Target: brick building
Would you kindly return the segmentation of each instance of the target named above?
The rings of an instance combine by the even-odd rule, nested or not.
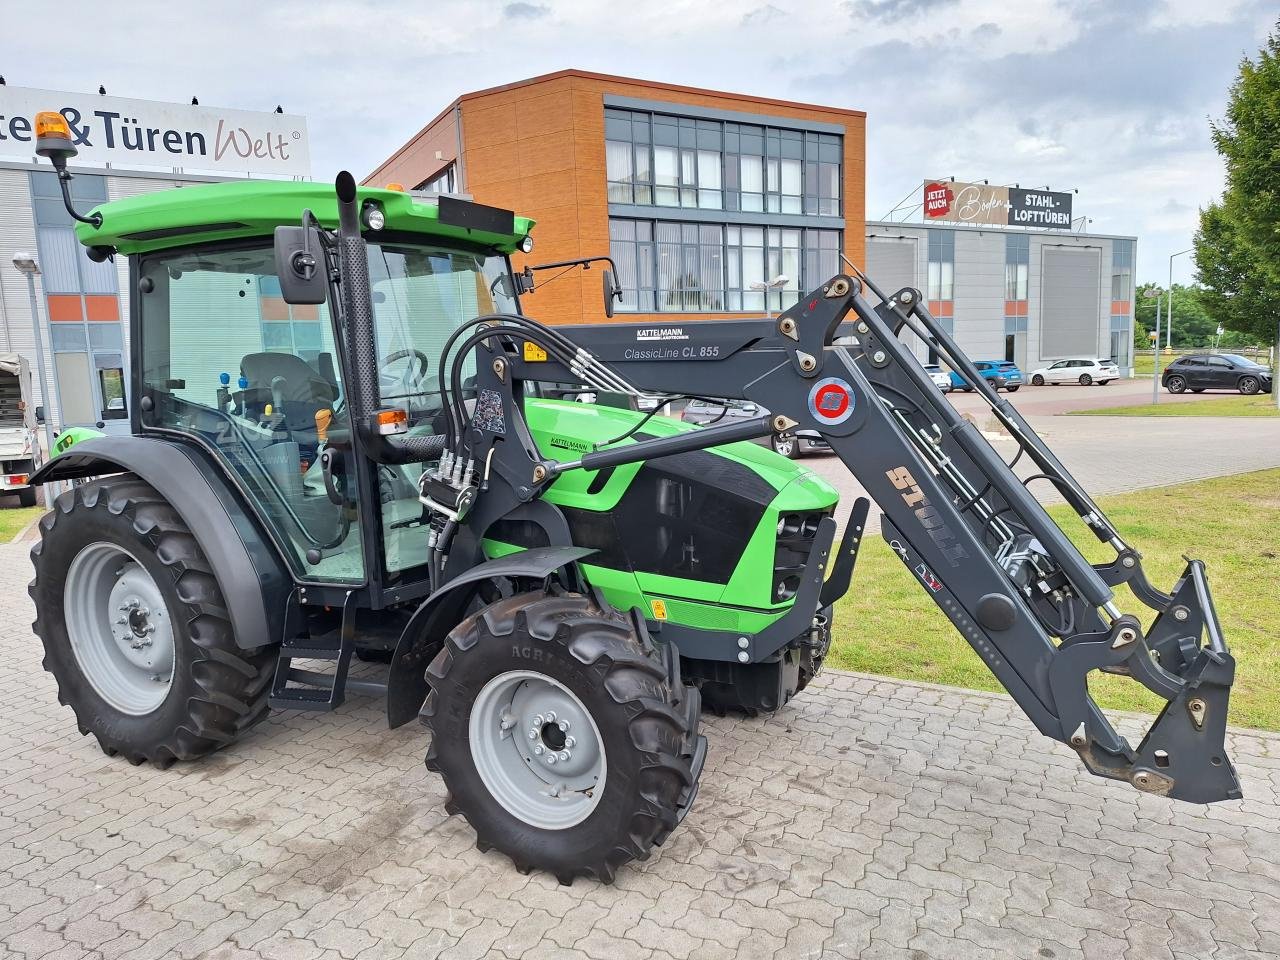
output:
[[[629,320],[731,317],[788,307],[800,293],[840,271],[839,252],[861,265],[864,252],[865,114],[859,111],[789,102],[570,70],[461,95],[365,179],[370,185],[397,182],[412,190],[459,193],[536,218],[535,251],[516,266],[611,253],[618,265],[625,297],[619,311]],[[553,323],[600,322],[603,318],[599,273],[576,271],[555,280],[539,273],[540,286],[527,305],[532,314]],[[777,289],[759,289],[779,277],[787,278]]]

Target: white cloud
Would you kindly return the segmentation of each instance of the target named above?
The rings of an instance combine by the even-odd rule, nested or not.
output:
[[[2,70],[10,84],[88,91],[102,84],[117,95],[269,110],[277,104],[309,118],[315,176],[326,179],[345,166],[360,175],[370,170],[462,92],[571,67],[868,111],[868,215],[877,218],[928,175],[1077,187],[1076,210],[1094,218],[1094,228],[1139,236],[1140,273],[1148,274],[1190,239],[1197,208],[1218,195],[1222,170],[1209,140],[1207,117],[1221,115],[1240,55],[1257,50],[1275,13],[1259,0],[1133,0],[1018,0],[893,0],[887,6],[837,0],[673,0],[620,7],[585,0],[438,0],[429,5],[400,0],[283,0],[228,0],[216,5],[147,0],[122,5],[68,0],[55,5],[24,5],[6,10],[5,37],[57,37],[57,44],[0,43]],[[511,7],[536,16],[511,20]],[[1173,196],[1187,209],[1167,207]]]

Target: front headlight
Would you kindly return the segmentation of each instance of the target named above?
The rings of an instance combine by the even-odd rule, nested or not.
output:
[[[527,254],[532,251],[534,244],[533,239],[530,235],[526,235],[520,242],[520,247],[521,251]]]

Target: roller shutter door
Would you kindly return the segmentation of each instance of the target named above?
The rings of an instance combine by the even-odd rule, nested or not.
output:
[[[1100,251],[1093,249],[1044,248],[1042,252],[1041,283],[1041,357],[1046,359],[1076,356],[1092,356],[1097,352],[1100,326]]]

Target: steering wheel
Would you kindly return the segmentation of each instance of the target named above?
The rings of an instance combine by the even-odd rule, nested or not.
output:
[[[386,356],[382,362],[384,367],[401,360],[412,358],[417,361],[416,368],[414,363],[409,364],[402,379],[406,383],[421,384],[428,377],[431,363],[430,359],[420,350],[409,348],[396,351]]]

